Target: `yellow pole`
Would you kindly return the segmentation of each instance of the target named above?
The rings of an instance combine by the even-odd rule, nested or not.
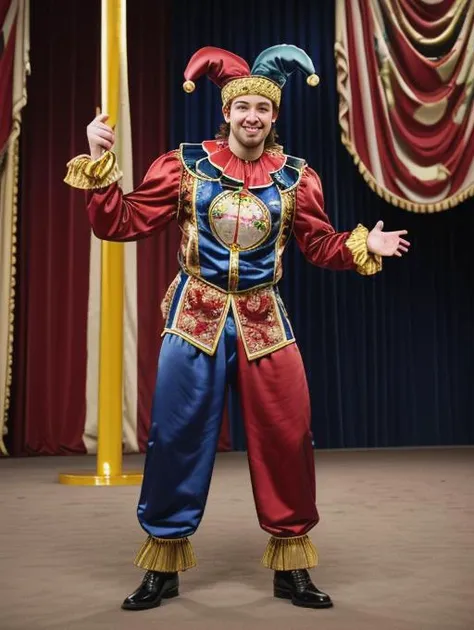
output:
[[[98,443],[96,475],[81,473],[60,475],[60,482],[75,485],[133,485],[139,483],[143,477],[141,473],[122,474],[122,401],[123,379],[123,332],[124,282],[124,244],[101,241],[101,299],[98,418]],[[102,111],[110,116],[107,123],[114,128],[118,121],[120,101],[120,74],[121,38],[125,34],[126,0],[102,0],[102,36],[101,40],[102,76]]]
[[[99,388],[97,475],[114,477],[122,473],[122,387],[123,365],[123,305],[124,253],[122,244],[102,241],[101,246],[102,259],[101,268],[101,310],[100,333]],[[102,0],[102,110],[109,115],[108,124],[113,127],[117,125],[120,89],[120,50],[121,4],[126,0]]]

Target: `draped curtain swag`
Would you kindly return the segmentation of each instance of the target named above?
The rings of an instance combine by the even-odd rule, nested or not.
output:
[[[374,191],[395,206],[415,212],[436,212],[455,206],[474,194],[474,110],[473,106],[474,74],[474,4],[471,0],[442,0],[438,2],[418,0],[342,0],[337,3],[335,50],[339,99],[339,120],[343,143],[353,158],[365,180]]]

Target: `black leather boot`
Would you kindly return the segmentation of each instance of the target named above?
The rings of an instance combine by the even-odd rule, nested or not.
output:
[[[141,584],[134,592],[125,599],[122,605],[122,609],[129,610],[144,610],[160,606],[162,598],[172,598],[179,595],[179,580],[177,572],[169,573],[159,572],[150,570],[146,572]]]
[[[274,582],[274,596],[278,598],[290,599],[294,605],[302,607],[315,608],[328,608],[334,606],[329,596],[318,589],[312,582],[307,569],[299,569],[289,571],[275,571]]]

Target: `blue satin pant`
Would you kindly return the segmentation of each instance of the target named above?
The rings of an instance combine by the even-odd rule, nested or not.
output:
[[[158,365],[158,374],[152,409],[152,419],[141,494],[138,507],[138,520],[148,534],[160,538],[179,538],[191,535],[198,527],[206,504],[220,431],[225,402],[226,386],[234,381],[237,362],[235,324],[232,317],[228,317],[214,357],[210,357],[176,335],[168,334],[164,337]]]

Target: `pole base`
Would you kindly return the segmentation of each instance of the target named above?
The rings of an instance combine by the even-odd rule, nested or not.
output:
[[[65,485],[88,486],[125,486],[140,485],[143,478],[143,474],[137,471],[127,472],[117,475],[99,475],[89,471],[81,471],[83,472],[67,473],[63,473],[59,475],[59,483]]]

